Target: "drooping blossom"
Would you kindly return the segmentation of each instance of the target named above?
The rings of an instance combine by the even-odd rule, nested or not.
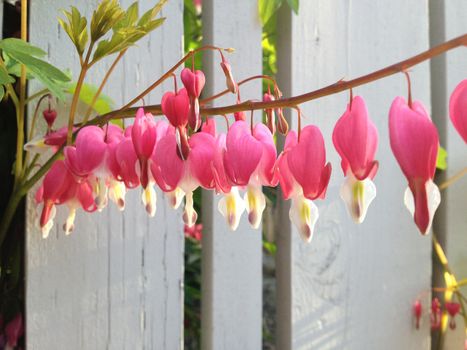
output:
[[[441,308],[441,304],[438,299],[439,298],[433,298],[431,306],[430,320],[431,322],[431,329],[434,330],[439,329],[441,325],[441,319],[442,315]]]
[[[449,106],[450,118],[454,126],[465,142],[467,143],[467,79],[462,81],[457,85],[450,98]]]
[[[355,222],[360,223],[364,221],[368,208],[370,204],[376,196],[376,188],[372,180],[377,172],[378,166],[378,162],[374,159],[378,142],[378,135],[377,130],[373,122],[369,119],[367,109],[364,100],[359,96],[355,96],[348,105],[346,110],[337,122],[333,132],[332,139],[335,147],[341,158],[341,165],[346,179],[341,187],[340,192],[341,197],[346,204],[349,213]]]
[[[318,209],[312,201],[319,198],[324,198],[330,178],[332,168],[330,163],[326,163],[326,156],[323,136],[320,131],[316,126],[309,125],[301,130],[300,139],[294,131],[289,132],[287,136],[283,151],[277,160],[276,171],[283,193],[284,199],[292,199],[289,217],[296,227],[304,241],[310,242],[312,238],[315,224],[319,216]]]
[[[43,206],[40,218],[40,226],[42,230],[43,239],[47,237],[53,225],[53,221],[56,211],[54,206],[66,203],[69,209],[69,214],[64,225],[64,230],[67,235],[74,230],[74,222],[76,214],[76,209],[81,208],[88,212],[93,212],[97,209],[91,184],[85,178],[80,182],[76,181],[74,176],[68,169],[64,161],[60,160],[55,162],[45,177],[41,187],[36,195],[36,201],[43,202]]]
[[[277,185],[274,175],[274,166],[276,158],[276,150],[272,134],[264,124],[257,124],[252,131],[250,125],[241,120],[235,122],[230,128],[227,134],[225,144],[219,145],[220,154],[219,161],[214,163],[214,169],[218,186],[225,195],[218,203],[218,209],[226,219],[230,229],[235,230],[238,226],[241,215],[246,208],[248,214],[248,219],[252,227],[258,229],[266,203],[262,190],[262,186],[273,186]],[[238,189],[246,186],[246,193],[242,201]],[[218,141],[223,142],[222,138]]]
[[[420,300],[417,299],[414,303],[413,306],[413,312],[415,319],[415,325],[416,329],[419,329],[420,327],[420,321],[422,313],[422,305],[420,301]]]
[[[214,157],[216,139],[210,133],[204,132],[199,132],[191,136],[189,140],[190,152],[187,158],[183,160],[178,150],[175,129],[170,129],[167,133],[158,143],[153,157],[154,161],[151,164],[151,169],[155,180],[161,189],[171,195],[171,202],[174,209],[181,203],[181,199],[185,196],[186,200],[183,218],[185,224],[191,227],[196,223],[197,218],[197,214],[193,206],[193,192],[199,185],[210,190],[215,186],[213,174],[209,165]]]
[[[221,54],[221,59],[222,59],[220,64],[225,76],[226,80],[226,85],[228,89],[231,93],[237,93],[238,89],[238,86],[233,77],[232,71],[230,63],[226,60],[222,53]]]
[[[439,144],[438,133],[436,128],[422,104],[415,100],[410,106],[403,97],[397,97],[393,102],[389,114],[389,127],[391,148],[398,162],[401,169],[408,181],[408,188],[405,193],[404,202],[411,213],[417,226],[422,234],[426,234],[430,229],[434,214],[440,202],[440,192],[433,180],[436,168],[436,162]]]
[[[191,227],[187,225],[184,226],[184,230],[185,236],[193,239],[200,242],[202,238],[202,233],[203,225],[201,224],[197,224],[192,226]]]
[[[189,97],[190,101],[190,109],[189,120],[188,122],[190,127],[193,131],[197,131],[201,124],[199,109],[199,98],[201,94],[203,88],[205,84],[205,77],[203,72],[199,70],[193,70],[193,71],[188,68],[184,68],[181,73],[181,79],[185,87]]]
[[[454,330],[456,327],[455,316],[459,313],[461,305],[459,303],[453,302],[445,302],[445,308],[450,317],[450,321],[449,324],[450,328]]]

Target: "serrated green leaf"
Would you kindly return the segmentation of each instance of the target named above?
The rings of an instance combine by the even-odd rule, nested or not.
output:
[[[71,12],[67,11],[62,11],[68,21],[58,18],[59,23],[68,35],[75,46],[79,55],[82,56],[86,47],[88,40],[87,23],[87,19],[83,16],[82,16],[77,8],[72,6],[71,8]]]
[[[101,94],[94,105],[93,109],[99,114],[104,114],[109,112],[113,110],[114,103],[111,98],[103,94]],[[97,87],[91,84],[84,83],[80,91],[79,100],[89,106],[91,103],[95,94],[97,91]],[[75,91],[76,87],[76,83],[74,82],[70,84],[69,83],[66,92],[73,95]]]
[[[299,0],[287,0],[287,2],[289,6],[293,11],[296,15],[298,15],[299,7]]]
[[[55,96],[63,101],[64,95],[62,88],[61,90],[60,82],[69,81],[69,77],[64,73],[57,68],[50,64],[42,60],[26,54],[18,52],[10,53],[11,59],[15,60],[22,64],[26,66],[27,71],[37,79],[43,83],[51,92]]]
[[[133,4],[129,6],[125,13],[124,17],[113,27],[113,30],[116,31],[120,30],[120,29],[134,26],[136,22],[138,19],[139,10],[138,6],[138,2],[134,2]]]
[[[440,144],[438,151],[437,159],[436,164],[436,168],[442,170],[446,170],[447,168],[447,154],[448,156],[446,149],[444,149]]]
[[[117,0],[105,0],[100,3],[98,7],[94,12],[92,16],[91,23],[91,40],[95,42],[98,40],[108,32],[121,20],[125,17],[125,12],[120,6]]]
[[[265,25],[274,14],[280,7],[282,4],[284,0],[258,0],[258,10],[260,18],[262,25]]]
[[[14,38],[9,38],[7,39],[0,40],[0,49],[7,53],[17,52],[32,56],[41,57],[45,56],[47,54],[43,50],[24,41],[20,39]]]
[[[143,14],[138,22],[138,26],[142,26],[146,25],[149,21],[153,20],[159,13],[164,5],[166,4],[167,0],[160,0],[155,6]]]

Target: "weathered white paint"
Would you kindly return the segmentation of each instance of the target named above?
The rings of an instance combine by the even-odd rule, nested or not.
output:
[[[440,133],[441,143],[448,151],[448,169],[439,176],[441,182],[452,176],[467,166],[467,147],[449,119],[449,111],[448,107],[450,95],[460,81],[467,78],[467,63],[465,59],[465,49],[460,49],[450,52],[432,62],[432,91],[433,117],[438,126]],[[444,245],[450,265],[457,277],[461,279],[467,276],[467,257],[465,250],[467,243],[467,219],[465,213],[465,203],[467,196],[467,180],[463,178],[442,193],[442,201],[435,229],[440,240]],[[431,38],[432,44],[436,44],[467,32],[467,24],[463,18],[463,14],[467,13],[467,4],[463,1],[452,1],[446,2],[430,1]],[[465,335],[462,317],[457,317],[458,328],[455,332],[450,330],[446,331],[444,349],[461,349],[464,343]],[[434,278],[436,286],[444,286],[444,279],[440,268]],[[439,266],[438,262],[435,266]]]
[[[30,197],[28,203],[27,238],[27,349],[177,349],[182,347],[182,323],[183,233],[180,215],[165,204],[165,199],[158,192],[158,210],[155,218],[148,218],[140,201],[139,190],[133,190],[127,197],[127,207],[122,215],[112,203],[102,213],[86,214],[79,212],[74,233],[66,238],[61,228],[66,210],[62,207],[49,238],[42,241],[35,219],[35,205]],[[129,51],[110,79],[106,92],[114,99],[117,107],[144,89],[180,58],[182,53],[183,1],[175,0],[168,3],[162,11],[167,18],[166,23],[148,38]],[[69,39],[56,21],[59,9],[66,9],[73,4],[89,16],[98,1],[47,0],[31,2],[30,42],[47,50],[50,60],[62,68],[71,68],[76,78],[78,71],[78,62]],[[110,62],[93,69],[89,75],[92,82],[99,82]],[[160,90],[145,99],[145,103],[157,103],[161,95]],[[147,10],[155,1],[140,1],[140,12]],[[123,6],[129,6],[130,0],[121,1]]]
[[[412,303],[419,293],[426,308],[429,302],[431,275],[431,238],[420,235],[403,203],[403,198],[406,182],[389,148],[388,131],[388,111],[393,98],[398,95],[406,95],[406,83],[402,74],[355,89],[354,94],[362,95],[366,100],[370,114],[379,129],[380,141],[377,157],[380,162],[380,169],[375,179],[378,195],[370,208],[365,222],[357,227],[349,217],[339,196],[339,188],[343,178],[338,156],[332,145],[331,136],[334,125],[346,108],[349,93],[342,93],[303,105],[305,124],[317,124],[322,130],[326,143],[328,159],[333,163],[333,173],[326,200],[316,200],[320,214],[313,241],[309,246],[301,241],[295,229],[291,230],[291,248],[287,244],[278,246],[291,251],[279,252],[278,268],[291,269],[291,277],[287,276],[287,271],[278,272],[279,303],[288,303],[289,314],[283,304],[279,309],[279,349],[430,349],[429,318],[424,314],[421,331],[414,330],[411,310]],[[415,54],[428,47],[428,5],[426,1],[411,2],[399,0],[389,2],[328,0],[300,1],[300,16],[283,13],[279,20],[278,29],[280,33],[281,57],[288,57],[280,62],[281,82],[285,95],[293,95],[364,74]],[[414,97],[430,108],[430,96],[428,64],[421,64],[411,72]],[[282,220],[285,233],[290,229],[289,222]],[[292,126],[297,127],[294,114]]]
[[[217,209],[218,197],[206,192],[203,198],[203,214],[204,232],[203,239],[202,334],[202,348],[215,350],[228,349],[261,349],[262,332],[261,327],[262,293],[262,259],[261,230],[253,230],[249,226],[245,213],[242,218],[240,226],[236,232],[231,232]],[[258,18],[256,1],[247,0],[231,1],[219,1],[209,0],[203,2],[203,21],[204,43],[225,47],[232,47],[236,49],[235,54],[225,54],[232,65],[234,77],[238,80],[260,73],[262,63],[261,40],[261,28]],[[205,54],[204,68],[207,77],[206,96],[225,89],[225,78],[219,65],[219,56],[216,52]],[[258,80],[241,88],[242,99],[261,99],[261,84]],[[218,103],[235,102],[235,95],[231,94]],[[225,130],[223,119],[218,118],[218,130]]]

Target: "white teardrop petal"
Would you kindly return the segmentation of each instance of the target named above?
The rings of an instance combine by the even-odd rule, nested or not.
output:
[[[357,179],[350,174],[345,180],[340,189],[340,196],[345,203],[349,214],[356,223],[362,223],[366,216],[369,206],[376,196],[376,187],[371,179],[368,178],[362,181]]]

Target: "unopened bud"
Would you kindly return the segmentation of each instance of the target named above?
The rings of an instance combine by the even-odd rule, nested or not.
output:
[[[422,313],[422,305],[420,301],[421,300],[416,300],[413,305],[413,313],[415,317],[415,325],[416,329],[419,329],[420,325],[420,321]]]
[[[281,134],[285,135],[288,133],[289,127],[288,123],[283,114],[282,109],[283,108],[279,108],[275,111],[277,111],[277,129]]]
[[[275,113],[274,109],[270,108],[266,108],[268,109],[265,109],[266,115],[266,119],[267,125],[269,129],[274,136],[275,132]],[[263,101],[266,102],[271,102],[275,100],[274,96],[273,95],[269,93],[265,93],[263,97]]]
[[[446,310],[448,314],[449,314],[451,318],[449,324],[450,328],[454,330],[456,327],[455,316],[459,313],[460,309],[460,305],[459,303],[451,302],[446,302],[445,305]]]
[[[226,61],[224,57],[222,57],[222,61],[220,64],[226,78],[226,84],[229,91],[233,93],[236,93],[238,88],[236,83],[234,80],[232,73],[230,64]]]
[[[42,112],[43,113],[43,117],[47,124],[49,129],[51,129],[57,116],[57,112],[53,109],[47,109]]]

